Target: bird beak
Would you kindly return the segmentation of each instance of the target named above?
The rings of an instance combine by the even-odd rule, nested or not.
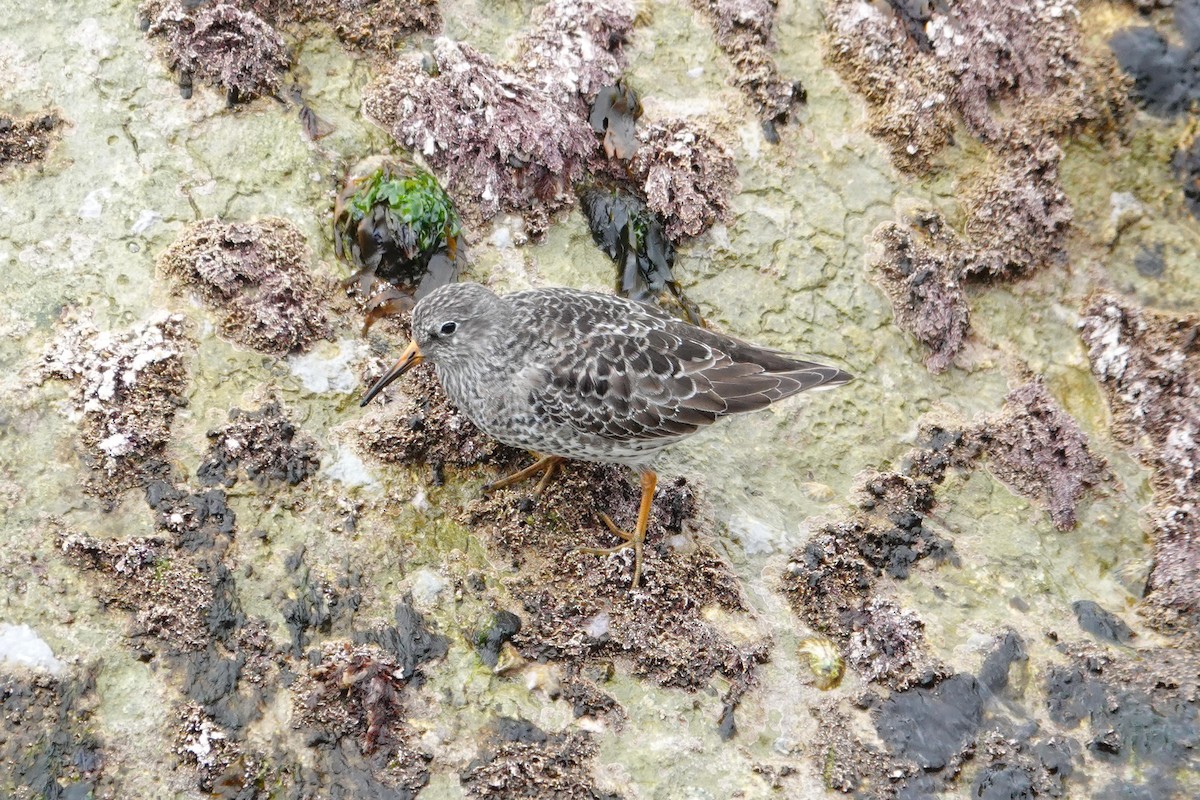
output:
[[[394,366],[371,386],[359,406],[364,407],[383,389],[394,380],[400,377],[423,360],[423,357],[416,342],[412,340]]]

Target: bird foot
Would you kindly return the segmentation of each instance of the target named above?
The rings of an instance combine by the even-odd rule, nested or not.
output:
[[[558,456],[544,456],[537,459],[533,464],[510,475],[484,485],[482,491],[486,494],[521,482],[539,473],[544,473],[535,490],[535,495],[539,497],[543,494],[565,459]]]
[[[618,527],[606,513],[600,513],[600,518],[612,534],[623,540],[621,544],[606,548],[578,547],[573,552],[592,555],[609,556],[630,549],[634,550],[634,571],[630,589],[637,589],[639,585],[643,559],[643,546],[645,535],[644,529],[629,533]]]

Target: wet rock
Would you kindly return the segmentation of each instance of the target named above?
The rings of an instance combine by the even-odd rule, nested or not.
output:
[[[364,110],[368,117],[387,130],[403,146],[419,152],[438,173],[472,226],[504,210],[524,215],[531,235],[540,235],[548,225],[550,214],[572,203],[571,185],[582,177],[585,163],[595,148],[595,138],[584,118],[551,98],[544,90],[465,44],[439,38],[433,48],[431,73],[418,55],[400,57],[391,69],[364,89]]]
[[[1140,778],[1128,787],[1157,798],[1177,796],[1179,771],[1195,770],[1200,764],[1196,748],[1200,741],[1200,696],[1197,692],[1198,667],[1193,638],[1169,648],[1147,648],[1131,656],[1089,644],[1062,647],[1071,660],[1071,664],[1051,667],[1047,672],[1044,688],[1049,719],[1067,729],[1080,729],[1089,758],[1105,763],[1137,764]]]
[[[629,0],[551,0],[533,11],[530,30],[520,39],[514,64],[523,77],[546,94],[555,105],[576,109],[576,113],[585,114],[582,104],[590,104],[603,87],[612,85],[621,74],[626,60],[623,50],[634,27],[635,4]]]
[[[898,756],[913,761],[924,771],[938,771],[957,764],[967,753],[983,720],[983,699],[980,686],[973,676],[956,673],[930,688],[918,687],[895,693],[875,711],[875,725],[880,737],[891,751]]]
[[[1187,113],[1200,97],[1200,35],[1200,5],[1194,0],[1179,0],[1174,11],[1175,33],[1183,42],[1173,43],[1162,33],[1147,25],[1118,30],[1110,39],[1110,45],[1122,69],[1133,78],[1132,95],[1147,110],[1161,116],[1172,116]]]
[[[1103,608],[1093,601],[1085,600],[1072,602],[1071,607],[1081,628],[1086,631],[1102,639],[1120,644],[1129,644],[1136,635],[1123,620]]]
[[[591,798],[595,800],[618,800],[619,796],[600,792],[593,784],[592,766],[598,747],[590,735],[580,731],[558,734],[549,734],[524,721],[504,718],[496,722],[490,744],[461,774],[460,779],[468,798],[544,797],[549,798]]]
[[[158,268],[173,281],[177,292],[191,291],[198,295],[210,310],[224,315],[220,324],[222,335],[240,344],[271,355],[282,355],[305,350],[315,340],[329,335],[329,326],[318,289],[308,271],[310,255],[303,235],[289,222],[279,218],[268,218],[257,222],[227,223],[212,218],[193,224],[157,258]]]
[[[734,68],[732,83],[745,93],[754,107],[766,137],[772,143],[779,143],[776,126],[788,122],[795,106],[806,101],[806,92],[799,82],[782,77],[770,53],[775,47],[773,28],[777,5],[776,0],[692,0],[692,5],[705,14],[715,30],[717,43],[730,59]]]
[[[69,309],[63,312],[60,332],[41,360],[39,380],[56,378],[72,381],[77,385],[71,403],[82,416],[80,436],[84,449],[81,456],[88,473],[83,483],[83,490],[113,506],[122,492],[169,473],[165,455],[176,410],[186,404],[187,375],[185,361],[194,347],[182,315],[159,314],[121,334],[98,330],[90,314]]]
[[[303,86],[298,83],[292,83],[287,92],[287,99],[298,108],[297,117],[301,124],[301,128],[304,135],[309,141],[317,141],[333,133],[335,129],[332,124],[319,117],[311,105],[305,100]]]
[[[603,87],[597,94],[590,108],[589,123],[595,133],[602,136],[603,147],[607,158],[628,161],[636,151],[638,142],[635,132],[635,124],[642,114],[642,108],[637,92],[623,81],[619,80],[614,84]]]
[[[631,161],[629,171],[641,188],[648,207],[664,221],[667,237],[673,242],[699,235],[717,222],[726,222],[731,218],[730,201],[738,189],[736,167],[730,150],[696,126],[693,120],[671,119],[653,123],[639,132],[640,146]]]
[[[1131,27],[1117,31],[1109,42],[1123,70],[1132,78],[1131,95],[1143,107],[1159,117],[1175,117],[1189,113],[1200,98],[1200,1],[1184,0],[1176,5],[1174,13],[1174,31],[1165,33],[1148,26]],[[1200,169],[1200,142],[1193,136],[1191,142],[1181,146],[1174,155],[1173,165],[1182,180],[1186,205],[1194,216],[1200,216],[1200,186],[1197,179]],[[1152,251],[1144,251],[1134,260],[1139,272],[1149,277],[1161,277],[1163,266],[1160,245],[1157,259]]]
[[[46,157],[52,144],[57,140],[64,122],[55,112],[43,112],[20,118],[0,114],[0,177],[4,177],[8,167],[17,164],[29,164],[41,161]]]
[[[549,737],[546,732],[527,720],[503,717],[495,722],[493,728],[495,737],[501,741],[523,744],[543,744],[548,741]]]
[[[1050,719],[1061,725],[1072,728],[1087,716],[1089,705],[1094,706],[1103,701],[1103,689],[1093,685],[1089,687],[1085,682],[1084,671],[1076,667],[1064,666],[1052,666],[1047,670],[1044,684],[1044,693],[1047,709]]]
[[[224,703],[236,692],[244,660],[237,656],[225,656],[210,648],[185,661],[186,667],[183,682],[184,691],[189,698],[203,708],[206,713],[221,717]],[[216,722],[224,727],[242,726],[247,720],[235,714]]]
[[[166,57],[171,68],[181,74],[181,87],[186,85],[185,96],[189,96],[192,76],[198,77],[227,92],[230,105],[262,95],[272,95],[279,92],[282,76],[291,63],[282,37],[273,27],[252,11],[239,9],[235,4],[215,2],[192,6],[178,0],[169,0],[161,5],[152,1],[141,12],[151,20],[146,35],[165,38]]]
[[[1132,448],[1135,456],[1152,471],[1151,483],[1155,491],[1155,504],[1150,516],[1154,525],[1154,563],[1147,586],[1149,599],[1163,608],[1194,615],[1200,611],[1200,392],[1200,320],[1192,316],[1172,316],[1144,310],[1113,295],[1099,293],[1088,299],[1079,324],[1094,375],[1104,390],[1114,417],[1113,432],[1118,439]]]
[[[897,324],[931,350],[924,362],[933,373],[943,372],[962,348],[969,329],[969,310],[961,281],[974,255],[973,249],[965,245],[938,214],[931,212],[916,217],[912,224],[886,223],[876,230],[873,237],[882,250],[871,262],[872,273],[890,299]]]
[[[1075,762],[1078,758],[1078,746],[1074,739],[1052,737],[1038,744],[1035,749],[1036,756],[1045,769],[1052,774],[1068,777],[1075,771]]]
[[[718,736],[724,741],[728,741],[736,735],[737,729],[735,718],[735,713],[736,707],[731,704],[726,704],[722,709],[721,715],[718,721],[717,730]]]
[[[358,587],[361,583],[361,574],[351,573],[338,580],[336,585],[317,576],[304,562],[304,554],[302,550],[285,560],[285,570],[291,579],[292,589],[281,600],[280,610],[291,638],[293,655],[299,657],[310,642],[314,633],[329,635],[335,630],[349,632],[362,598]]]
[[[432,175],[414,164],[400,159],[377,157],[368,159],[352,168],[334,209],[334,241],[336,254],[359,269],[348,282],[357,284],[360,295],[370,296],[372,281],[377,278],[398,289],[401,297],[417,300],[437,287],[455,281],[458,273],[458,246],[461,233],[461,224],[454,204]]]
[[[107,756],[102,742],[93,731],[98,727],[94,714],[98,704],[93,669],[87,668],[74,675],[61,678],[42,673],[4,670],[0,677],[0,716],[5,722],[0,736],[0,795],[13,798],[36,797],[72,799],[93,797],[105,775]]]
[[[977,777],[972,786],[972,796],[981,800],[1032,800],[1036,796],[1032,779],[1026,771],[1018,767],[1000,764],[988,768]]]
[[[1018,494],[1036,500],[1047,507],[1052,520],[1059,530],[1068,530],[1076,524],[1075,509],[1086,491],[1109,479],[1111,475],[1105,460],[1090,452],[1087,437],[1076,422],[1049,393],[1041,379],[1035,379],[1010,392],[1005,399],[1005,407],[1000,413],[983,419],[974,425],[969,435],[987,459],[989,470]]]
[[[198,480],[205,485],[221,484],[228,488],[236,483],[240,474],[253,481],[261,490],[273,483],[283,482],[295,487],[320,468],[315,441],[286,417],[280,402],[274,401],[254,411],[245,411],[235,408],[229,412],[230,423],[223,428],[208,432],[209,450],[197,471]]]
[[[1139,274],[1145,277],[1156,278],[1161,278],[1166,270],[1166,261],[1164,255],[1164,249],[1162,243],[1157,243],[1152,247],[1143,245],[1134,258],[1134,265]],[[1200,210],[1200,206],[1196,206],[1189,200],[1189,207],[1195,215]]]

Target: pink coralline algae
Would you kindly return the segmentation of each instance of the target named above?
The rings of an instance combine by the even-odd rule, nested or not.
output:
[[[253,222],[229,223],[214,218],[195,223],[158,257],[158,269],[177,282],[176,291],[195,291],[210,309],[222,314],[221,331],[227,338],[264,353],[282,355],[306,349],[313,340],[327,336],[329,329],[326,313],[319,302],[318,290],[307,268],[310,256],[304,236],[289,222],[275,217]]]
[[[1150,515],[1154,525],[1154,561],[1147,588],[1149,598],[1161,606],[1193,615],[1200,613],[1200,317],[1174,316],[1142,309],[1116,296],[1102,293],[1093,296],[1085,307],[1080,325],[1093,373],[1104,389],[1114,416],[1113,434],[1131,447],[1140,461],[1152,471],[1151,482],[1155,490],[1155,504]]]
[[[924,213],[905,224],[887,222],[874,232],[874,241],[882,247],[871,263],[872,275],[882,287],[892,303],[896,323],[932,351],[926,356],[925,364],[932,373],[945,371],[964,344],[969,328],[969,309],[962,283],[966,271],[975,259],[975,252],[952,231],[941,216],[934,213]]]
[[[573,204],[577,187],[590,173],[632,183],[651,208],[668,220],[667,236],[674,241],[697,234],[728,216],[729,198],[736,189],[736,171],[731,153],[694,121],[664,120],[639,131],[620,147],[622,159],[632,156],[627,171],[607,161],[589,119],[588,105],[603,88],[615,86],[624,62],[622,49],[633,27],[633,9],[625,2],[608,4],[584,0],[557,0],[536,14],[533,29],[518,45],[516,59],[509,65],[499,64],[467,45],[439,38],[430,56],[404,56],[363,92],[366,115],[389,132],[400,145],[420,153],[458,204],[469,229],[503,211],[523,215],[529,234],[537,238],[546,231],[551,215]]]
[[[983,419],[974,426],[969,437],[986,457],[991,471],[1008,486],[1023,496],[1034,499],[1045,505],[1055,526],[1061,530],[1067,530],[1076,524],[1075,508],[1086,490],[1107,479],[1110,475],[1105,461],[1090,452],[1086,436],[1075,421],[1050,394],[1041,380],[1033,380],[1014,390],[1005,398],[1005,408],[999,413]]]
[[[445,182],[448,191],[472,223],[487,219],[504,210],[523,214],[534,236],[545,230],[550,214],[575,202],[571,186],[583,176],[585,163],[596,147],[596,138],[584,117],[553,101],[549,95],[509,68],[498,66],[487,56],[464,44],[440,38],[433,49],[434,68],[431,73],[418,55],[403,57],[363,92],[365,113],[388,131],[403,146],[419,152]]]
[[[303,24],[322,23],[331,26],[334,33],[341,42],[356,49],[372,52],[392,52],[403,44],[405,37],[418,32],[436,33],[442,25],[439,3],[435,0],[240,0],[239,4],[281,27],[296,22]]]
[[[171,0],[157,8],[148,5],[143,11],[152,14],[148,34],[165,36],[170,64],[186,82],[194,75],[227,91],[231,102],[245,98],[274,94],[279,90],[282,76],[291,63],[282,36],[258,15],[227,3],[206,4],[194,16],[178,0]]]
[[[1105,67],[1087,64],[1080,52],[1077,10],[1070,0],[1020,0],[1004,3],[974,2],[956,3],[945,9],[935,3],[917,17],[865,0],[835,0],[828,9],[829,60],[871,104],[870,131],[888,142],[897,166],[920,173],[928,169],[937,150],[950,143],[957,117],[971,133],[990,146],[1002,147],[1035,141],[1043,135],[1056,135],[1106,118],[1115,99],[1106,95],[1094,77]]]
[[[642,187],[648,207],[664,219],[667,237],[674,241],[700,234],[717,222],[727,221],[730,216],[729,201],[737,186],[737,172],[731,152],[691,122],[684,120],[667,120],[651,125],[639,132],[640,145],[631,162],[630,170]]]
[[[806,92],[798,82],[785,79],[780,75],[771,53],[775,46],[773,31],[777,0],[691,0],[694,7],[706,13],[714,27],[718,44],[730,59],[734,68],[733,84],[754,104],[768,141],[779,142],[774,126],[787,121],[795,105],[805,100]]]
[[[1071,0],[1019,0],[1003,3],[874,3],[863,0],[833,0],[828,10],[828,60],[868,102],[868,130],[887,144],[897,168],[919,174],[934,171],[937,154],[953,141],[956,128],[963,127],[988,149],[988,168],[962,179],[957,188],[965,214],[961,229],[963,246],[971,254],[958,275],[942,270],[944,292],[932,287],[924,293],[943,297],[918,298],[923,307],[903,314],[898,299],[909,302],[907,289],[892,280],[888,292],[897,308],[897,320],[935,350],[926,363],[934,372],[946,367],[966,332],[965,307],[950,288],[951,281],[1009,279],[1066,262],[1065,245],[1074,214],[1060,183],[1059,166],[1063,156],[1059,139],[1082,130],[1111,131],[1127,108],[1112,61],[1091,63],[1082,52],[1077,10]],[[898,262],[881,271],[902,274],[904,265]]]
[[[624,66],[623,47],[633,29],[635,12],[631,0],[553,0],[533,12],[533,29],[521,40],[514,66],[529,82],[544,92],[559,106],[590,102],[603,87],[613,84],[620,76]]]
[[[1064,264],[1067,258],[1065,247],[1073,216],[1071,204],[1060,184],[1058,166],[1062,158],[1062,152],[1055,140],[1045,137],[1034,146],[1015,148],[983,177],[964,188],[963,204],[967,212],[966,239],[978,247],[978,254],[968,271],[970,277],[1003,279],[1023,276],[1043,266]]]

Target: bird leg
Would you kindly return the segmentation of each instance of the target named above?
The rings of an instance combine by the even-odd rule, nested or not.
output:
[[[643,558],[643,549],[652,503],[658,477],[654,471],[648,470],[641,474],[640,481],[642,493],[636,526],[632,534],[617,527],[606,513],[599,516],[611,533],[623,540],[622,543],[609,548],[576,548],[576,552],[597,555],[610,555],[632,548],[634,552],[634,571],[630,589],[637,589],[640,580]]]
[[[483,491],[487,493],[516,484],[544,471],[544,473],[535,490],[537,497],[542,494],[565,459],[559,456],[540,456],[533,464],[510,475],[487,484],[483,487]]]

